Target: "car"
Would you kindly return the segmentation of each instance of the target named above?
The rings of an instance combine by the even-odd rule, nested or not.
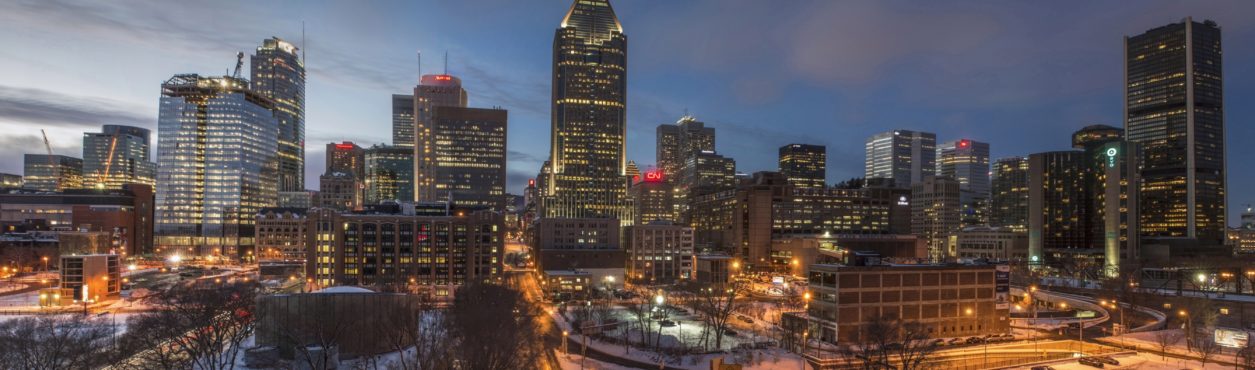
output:
[[[883,349],[893,351],[895,350],[899,350],[903,348],[903,344],[901,343],[892,343],[885,345]]]
[[[951,345],[961,344],[963,342],[963,338],[953,338],[948,341],[948,343]]]
[[[1120,365],[1120,362],[1109,356],[1097,356],[1095,357],[1090,357],[1095,360],[1106,364],[1113,365],[1117,366]]]
[[[946,341],[943,339],[937,339],[932,342],[933,347],[934,346],[942,346],[946,345]]]
[[[677,325],[674,321],[670,320],[664,320],[660,321],[660,326],[665,327],[673,327]]]
[[[971,344],[977,344],[981,343],[985,341],[984,338],[978,337],[971,337],[966,340],[966,343]]]
[[[740,315],[739,314],[737,318],[741,321],[748,324],[752,324],[753,322],[754,321],[750,318],[746,316]]]
[[[1032,370],[1055,370],[1053,367],[1049,366],[1035,366],[1030,369]]]
[[[1079,359],[1078,363],[1085,365],[1098,368],[1104,368],[1104,363],[1097,360],[1091,357],[1086,357]]]
[[[734,337],[738,336],[738,333],[735,331],[731,330],[727,330],[725,329],[723,333],[724,335]]]

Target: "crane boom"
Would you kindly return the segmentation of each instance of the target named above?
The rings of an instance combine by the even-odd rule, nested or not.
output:
[[[117,142],[117,135],[114,135],[112,138],[110,147],[108,155],[106,159],[104,171],[100,176],[100,178],[97,187],[107,187],[107,182],[112,162],[114,160],[114,156]]]
[[[245,54],[242,52],[237,52],[237,62],[234,69],[233,78],[240,78],[241,68],[242,70],[243,59]]]
[[[46,149],[48,163],[53,172],[54,190],[59,192],[61,189],[61,182],[60,167],[56,164],[50,144],[45,130],[41,129],[41,133],[43,137],[43,141]]]

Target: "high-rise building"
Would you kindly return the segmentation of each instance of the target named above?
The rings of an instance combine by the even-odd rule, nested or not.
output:
[[[434,191],[437,179],[432,178],[434,167],[441,165],[434,161],[440,158],[433,153],[442,142],[435,141],[433,127],[437,107],[467,107],[468,95],[461,85],[460,78],[446,74],[421,76],[419,83],[414,89],[412,97],[413,116],[408,131],[402,132],[402,137],[393,139],[395,144],[396,140],[410,139],[415,153],[415,199],[422,201],[430,201],[437,196]]]
[[[392,118],[392,146],[411,148],[415,141],[414,134],[415,130],[414,111],[414,95],[394,94],[391,96]]]
[[[625,171],[630,186],[634,183],[640,181],[641,171],[637,164],[633,161],[628,161]]]
[[[83,133],[83,181],[85,187],[103,189],[119,189],[125,184],[139,183],[153,186],[156,174],[156,164],[150,161],[150,130],[138,127],[114,125],[104,125],[101,133]]]
[[[822,145],[798,144],[789,144],[780,147],[778,156],[779,170],[795,187],[804,188],[826,188],[826,147]]]
[[[684,166],[690,156],[705,151],[715,152],[715,129],[711,127],[706,127],[704,123],[689,115],[685,115],[674,124],[662,124],[657,127],[656,160],[665,177],[676,180],[680,168]]]
[[[505,210],[507,110],[437,106],[423,130],[430,136],[429,142],[423,145],[424,149],[419,151],[417,160],[426,164],[417,167],[424,172],[418,174],[418,202],[434,202],[449,201],[463,207],[485,207],[501,211]]]
[[[955,254],[947,248],[949,235],[961,228],[960,182],[948,177],[925,177],[924,180],[912,186],[911,209],[911,233],[927,241],[930,257],[935,260],[939,260]]]
[[[1141,231],[1143,235],[1170,243],[1178,241],[1210,246],[1223,244],[1226,215],[1226,177],[1222,69],[1221,29],[1214,21],[1195,22],[1191,17],[1179,22],[1152,29],[1139,35],[1125,38],[1125,128],[1128,140],[1142,146]]]
[[[273,206],[277,203],[278,139],[278,123],[272,111],[274,107],[272,100],[250,89],[248,81],[231,77],[209,77],[192,74],[179,74],[163,83],[158,124],[158,162],[156,223],[157,245],[170,253],[183,246],[193,252],[235,253],[234,248],[253,245],[255,216],[261,208]]]
[[[932,133],[903,130],[895,130],[874,135],[866,141],[865,177],[869,179],[876,178],[892,179],[894,186],[901,188],[907,188],[921,181],[926,177],[935,175],[936,167],[936,135]]]
[[[1090,249],[1100,249],[1104,265],[1104,271],[1107,276],[1118,276],[1121,266],[1136,261],[1140,255],[1140,191],[1139,187],[1140,145],[1124,141],[1122,129],[1104,125],[1092,125],[1075,132],[1072,137],[1073,147],[1084,150],[1086,161],[1084,165],[1084,191],[1082,195],[1089,207],[1085,227],[1091,230]]]
[[[1091,249],[1093,237],[1092,230],[1086,226],[1090,207],[1086,201],[1084,168],[1087,161],[1083,151],[1054,151],[1028,155],[1028,182],[1029,210],[1028,214],[1029,260],[1030,265],[1040,265],[1048,263],[1058,266],[1075,261],[1085,261],[1096,262],[1096,251]],[[1086,265],[1095,265],[1092,263],[1080,263]]]
[[[574,1],[555,34],[553,52],[552,121],[549,180],[543,186],[547,187],[542,205],[542,217],[592,218],[616,218],[626,223],[630,221],[630,207],[627,203],[625,173],[627,73],[627,38],[608,1]]]
[[[49,192],[81,188],[83,184],[82,174],[83,164],[82,159],[62,155],[30,154],[24,154],[24,187],[26,188]]]
[[[251,90],[273,100],[273,113],[278,125],[278,191],[305,191],[304,175],[305,169],[305,85],[306,73],[303,56],[295,45],[275,37],[263,41],[250,60],[251,70]]]
[[[1015,231],[1023,232],[1027,230],[1028,204],[1028,158],[1017,156],[997,160],[993,166],[993,176],[991,189],[991,205],[989,221],[991,226],[1008,228]]]
[[[20,175],[5,173],[0,173],[0,188],[21,188],[24,183],[23,177]]]
[[[364,178],[365,172],[364,158],[366,150],[352,142],[345,141],[340,143],[328,143],[326,146],[326,168],[325,173],[330,174],[339,172],[351,175],[360,179]]]
[[[961,221],[964,226],[984,225],[988,223],[988,211],[990,196],[990,144],[966,139],[959,139],[939,145],[937,151],[937,176],[950,178],[958,181],[960,185]]]
[[[665,176],[661,169],[654,169],[646,172],[629,190],[635,209],[634,213],[636,218],[634,224],[641,225],[656,221],[676,221],[674,202],[674,194],[672,185],[666,181]]]
[[[410,202],[414,201],[413,182],[413,150],[407,147],[380,145],[375,145],[365,151],[364,157],[365,173],[364,185],[365,189],[364,200],[365,204],[376,204],[386,201],[395,201]]]

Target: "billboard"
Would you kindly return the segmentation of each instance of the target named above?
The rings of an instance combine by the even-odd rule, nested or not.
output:
[[[1244,348],[1247,346],[1249,339],[1249,335],[1246,331],[1221,328],[1217,328],[1214,332],[1214,341],[1218,344],[1224,347],[1235,348]]]

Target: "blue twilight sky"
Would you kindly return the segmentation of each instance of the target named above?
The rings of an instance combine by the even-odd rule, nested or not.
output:
[[[613,3],[629,40],[629,158],[643,164],[654,163],[654,127],[674,121],[686,110],[718,130],[718,150],[737,159],[739,172],[775,169],[776,147],[793,141],[828,145],[830,182],[862,175],[863,140],[873,133],[897,128],[934,131],[942,141],[963,137],[991,143],[994,158],[1068,148],[1070,132],[1091,123],[1121,126],[1122,37],[1188,17],[1216,20],[1223,28],[1231,225],[1242,205],[1255,202],[1255,176],[1243,145],[1255,138],[1255,68],[1255,1],[858,1],[620,0]],[[390,93],[407,93],[416,82],[415,53],[422,49],[427,73],[441,71],[442,52],[449,51],[449,73],[462,77],[473,107],[501,106],[510,110],[510,191],[517,193],[536,172],[548,149],[552,35],[572,0],[360,1],[111,1],[19,0],[0,3],[0,172],[21,173],[21,153],[43,153],[38,129],[47,129],[56,153],[80,156],[81,132],[98,130],[101,124],[124,124],[155,128],[160,82],[177,73],[221,74],[233,67],[235,51],[251,52],[263,39],[274,35],[300,43],[301,21],[305,21],[309,72],[307,90],[307,187],[314,188],[324,162],[323,144],[347,139],[363,144],[390,141]]]

